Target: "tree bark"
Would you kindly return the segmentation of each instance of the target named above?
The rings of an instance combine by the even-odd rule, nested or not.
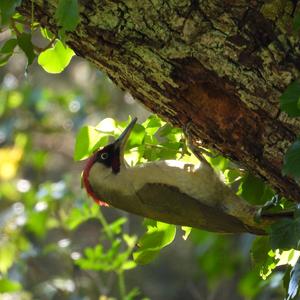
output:
[[[171,0],[167,1],[151,0],[140,1],[124,0],[88,1],[80,0],[80,23],[75,32],[68,33],[67,42],[78,55],[94,63],[100,70],[105,72],[120,87],[127,90],[148,108],[176,126],[182,127],[190,123],[192,141],[216,150],[242,165],[253,173],[262,177],[279,193],[296,201],[300,201],[300,188],[294,180],[281,174],[283,156],[300,131],[300,119],[292,119],[279,110],[279,97],[289,83],[299,77],[300,57],[299,35],[292,33],[292,19],[295,11],[300,11],[299,1],[277,0],[260,1],[256,0]],[[23,0],[19,12],[31,19],[32,3],[34,3],[34,18],[44,26],[57,33],[58,29],[54,17],[57,1]]]

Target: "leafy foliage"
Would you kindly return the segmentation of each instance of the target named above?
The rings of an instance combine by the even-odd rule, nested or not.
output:
[[[73,157],[77,161],[87,158],[94,150],[107,144],[111,138],[116,138],[128,123],[109,118],[103,119],[97,126],[83,125],[90,114],[106,106],[108,99],[104,82],[92,91],[96,94],[94,101],[82,100],[83,95],[75,89],[64,94],[52,90],[35,88],[27,84],[15,87],[2,83],[0,94],[0,116],[3,121],[0,125],[0,153],[1,238],[0,243],[0,293],[18,293],[28,288],[27,279],[36,278],[31,293],[35,299],[44,299],[46,287],[52,286],[57,290],[56,297],[70,293],[64,289],[68,286],[63,274],[67,274],[71,279],[76,277],[79,269],[85,279],[94,275],[97,289],[91,294],[106,297],[111,294],[122,299],[134,299],[141,296],[138,289],[127,290],[124,278],[130,270],[134,272],[139,264],[149,264],[167,251],[166,247],[175,242],[176,226],[149,220],[145,221],[146,232],[140,239],[128,229],[129,217],[118,213],[112,217],[108,212],[90,203],[79,189],[79,174],[68,176],[72,171],[57,167],[65,161],[65,157],[57,161],[58,151],[65,142],[63,136],[56,144],[45,150],[36,140],[46,140],[51,133],[60,134],[59,129],[78,132]],[[209,286],[215,288],[220,280],[239,274],[239,292],[247,298],[255,297],[266,288],[275,287],[278,266],[291,266],[286,269],[287,300],[297,297],[299,281],[299,246],[299,211],[293,219],[282,219],[270,227],[270,237],[260,237],[253,241],[250,237],[232,238],[184,228],[184,239],[190,238],[196,248],[193,264],[197,266],[199,272],[204,274]],[[0,51],[0,66],[5,66],[21,50],[26,56],[28,65],[35,65],[36,56],[40,66],[48,73],[61,73],[70,63],[75,53],[64,44],[67,40],[67,32],[75,30],[80,20],[78,0],[58,0],[55,16],[59,31],[54,33],[36,23],[32,23],[14,11],[21,0],[0,0],[1,29],[9,28],[12,32],[2,44]],[[136,124],[128,144],[126,159],[132,165],[152,160],[167,159],[180,159],[191,162],[197,162],[194,156],[189,153],[181,130],[171,126],[153,114],[141,124]],[[274,196],[274,192],[263,182],[242,170],[225,158],[218,156],[207,158],[215,170],[223,174],[226,182],[238,191],[238,195],[252,204],[263,204]],[[280,108],[293,118],[299,116],[300,83],[296,79],[280,97]],[[283,174],[299,178],[299,138],[287,151],[284,162]],[[23,266],[39,265],[41,260],[47,261],[46,267],[55,266],[55,270],[46,279],[32,267],[27,272]],[[40,48],[32,40],[37,33],[41,33],[45,46]],[[245,264],[250,248],[254,267],[250,272]],[[76,285],[78,298],[83,294],[87,297],[87,291]],[[295,15],[294,30],[299,31],[299,15]],[[55,256],[59,256],[59,263],[55,263]],[[85,241],[90,235],[93,241]],[[100,231],[92,234],[96,227]],[[42,131],[42,138],[37,138]],[[36,286],[42,287],[43,293]],[[49,147],[49,141],[44,142]]]
[[[25,53],[28,61],[28,65],[32,64],[38,55],[38,62],[46,72],[53,73],[61,73],[69,64],[75,53],[68,46],[64,44],[45,28],[40,27],[40,25],[36,23],[30,24],[21,16],[15,12],[16,7],[21,3],[21,0],[3,0],[0,4],[0,9],[2,25],[7,24],[10,26],[12,37],[5,42],[0,51],[0,66],[7,64],[17,46]],[[77,0],[60,0],[56,12],[56,18],[60,28],[60,34],[63,41],[65,37],[65,31],[74,31],[79,21],[79,17],[78,4]],[[49,44],[43,48],[36,46],[32,41],[32,36],[37,32],[41,32],[42,36],[47,40],[51,40]]]

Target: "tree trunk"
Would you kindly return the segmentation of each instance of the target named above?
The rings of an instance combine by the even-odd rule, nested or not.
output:
[[[81,21],[75,32],[68,33],[67,42],[77,54],[92,62],[103,71],[120,87],[128,91],[151,110],[176,126],[182,127],[190,122],[191,136],[194,143],[201,141],[202,145],[216,150],[241,164],[255,174],[261,176],[277,191],[283,195],[299,202],[300,196],[300,189],[294,180],[281,174],[284,153],[300,131],[300,123],[298,119],[291,119],[279,110],[279,97],[289,83],[299,76],[300,58],[299,36],[292,33],[291,25],[294,12],[300,10],[299,1],[277,0],[262,1],[256,0],[227,0],[133,1],[129,0],[121,1],[86,1],[80,0],[80,13]],[[34,5],[34,18],[44,26],[56,32],[57,28],[54,16],[57,0],[41,1],[23,0],[20,12],[31,19],[32,2]]]

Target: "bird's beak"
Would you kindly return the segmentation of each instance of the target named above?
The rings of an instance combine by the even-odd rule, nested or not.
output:
[[[114,147],[115,151],[119,151],[120,158],[122,158],[124,157],[124,153],[125,147],[127,143],[129,137],[132,131],[137,120],[137,118],[135,117],[126,128],[122,133],[116,140],[114,143]]]

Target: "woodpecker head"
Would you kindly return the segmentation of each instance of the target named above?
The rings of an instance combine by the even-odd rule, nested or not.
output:
[[[112,143],[106,146],[99,150],[95,151],[91,157],[88,160],[84,169],[82,177],[84,186],[87,192],[93,199],[96,203],[102,206],[108,206],[108,204],[100,199],[93,190],[89,180],[90,171],[92,167],[96,164],[101,164],[105,168],[107,172],[116,174],[119,173],[121,168],[126,166],[126,162],[124,158],[124,153],[127,142],[131,132],[138,118],[134,118],[118,138]]]

